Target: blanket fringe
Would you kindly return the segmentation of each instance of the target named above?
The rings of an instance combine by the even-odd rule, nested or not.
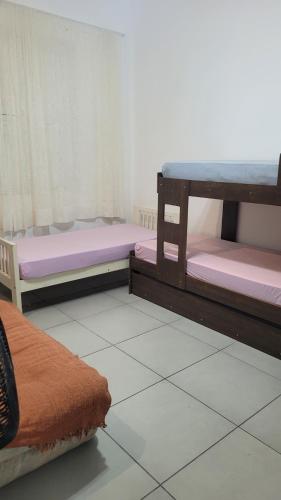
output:
[[[34,448],[43,453],[53,449],[58,443],[67,441],[72,439],[76,439],[80,440],[84,439],[86,440],[91,431],[96,428],[105,428],[108,426],[103,422],[95,427],[91,426],[69,433],[62,437],[50,442],[40,444],[26,445],[29,447],[34,449]]]

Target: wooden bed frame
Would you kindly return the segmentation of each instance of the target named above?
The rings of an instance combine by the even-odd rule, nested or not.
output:
[[[281,359],[281,307],[190,277],[186,273],[187,228],[188,222],[188,202],[190,196],[223,200],[223,208],[221,238],[230,241],[236,241],[240,202],[281,206],[281,154],[279,164],[278,180],[276,186],[267,186],[204,181],[194,181],[166,178],[158,173],[158,212],[157,235],[157,263],[153,264],[146,262],[135,257],[132,251],[130,257],[130,292],[144,298],[262,351]],[[165,205],[172,205],[180,208],[179,224],[167,222],[165,215]],[[178,262],[165,258],[164,251],[164,242],[172,243],[178,246]]]
[[[51,286],[58,285],[86,278],[97,277],[105,274],[128,269],[129,267],[129,256],[125,259],[100,264],[88,267],[50,275],[45,277],[25,280],[20,278],[18,261],[16,247],[16,243],[0,237],[0,283],[9,289],[12,295],[12,301],[22,312],[22,293],[40,289]],[[139,225],[151,229],[155,227],[156,220],[156,216],[149,213],[144,209],[135,207],[134,212],[134,222]]]

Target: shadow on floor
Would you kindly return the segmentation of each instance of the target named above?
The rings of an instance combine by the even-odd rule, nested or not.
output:
[[[98,448],[98,440],[96,437],[78,448],[69,452],[37,470],[13,482],[1,489],[0,494],[1,500],[66,500],[71,498],[90,484],[107,469],[106,460],[100,452]]]

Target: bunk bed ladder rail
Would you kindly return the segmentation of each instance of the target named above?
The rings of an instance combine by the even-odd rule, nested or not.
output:
[[[277,185],[280,190],[280,194],[281,192],[281,155],[280,153],[279,160],[279,165],[278,176]]]
[[[186,271],[187,228],[188,215],[189,181],[185,181],[169,178],[164,178],[162,174],[158,174],[158,210],[157,233],[157,274],[159,280],[176,287],[185,289]],[[165,205],[172,205],[178,207],[180,211],[178,224],[165,221]],[[165,243],[171,243],[177,245],[178,249],[178,261],[165,257],[164,248]]]

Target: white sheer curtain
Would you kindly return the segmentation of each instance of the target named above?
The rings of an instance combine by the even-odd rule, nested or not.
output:
[[[123,70],[122,37],[115,33],[50,15],[0,0],[0,231],[17,231],[33,226],[46,226],[56,223],[64,223],[78,219],[86,219],[98,217],[124,217],[126,208],[124,184],[124,131],[122,76]]]

